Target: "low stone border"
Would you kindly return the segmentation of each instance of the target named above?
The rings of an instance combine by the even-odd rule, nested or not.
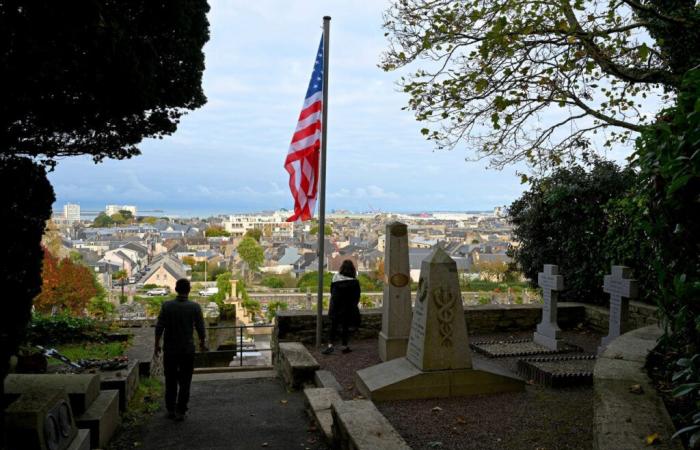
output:
[[[344,450],[411,450],[409,446],[371,401],[367,400],[349,400],[331,403],[333,439],[333,447]]]
[[[594,370],[594,450],[619,450],[647,448],[644,441],[647,436],[657,433],[658,438],[653,448],[668,450],[683,450],[680,440],[670,440],[675,430],[666,408],[647,375],[644,366],[647,355],[655,346],[662,332],[658,326],[652,325],[629,332],[612,341],[597,361]]]
[[[478,341],[470,343],[470,348],[474,351],[484,355],[490,358],[508,357],[537,355],[567,353],[581,351],[581,347],[566,343],[566,347],[560,350],[553,350],[536,343],[531,339],[513,339],[509,340]],[[489,349],[489,346],[505,346],[512,347],[501,351],[493,349]]]
[[[287,386],[291,389],[300,389],[306,384],[313,384],[315,372],[321,367],[304,345],[298,342],[279,343],[279,351],[276,360],[276,369]]]

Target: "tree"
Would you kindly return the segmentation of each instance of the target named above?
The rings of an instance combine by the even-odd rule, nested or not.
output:
[[[133,213],[129,210],[119,210],[118,212],[123,218],[126,222],[132,222],[134,219]]]
[[[256,240],[251,237],[244,237],[238,246],[237,250],[241,258],[248,266],[251,271],[257,271],[264,262],[264,255],[263,250]]]
[[[116,213],[111,215],[110,217],[113,223],[119,225],[123,224],[127,222],[127,219],[119,212]]]
[[[626,263],[625,259],[613,261],[612,255],[615,250],[606,244],[605,239],[609,225],[607,209],[609,202],[625,195],[632,187],[635,175],[631,169],[621,169],[611,162],[596,162],[588,172],[579,166],[557,169],[550,176],[530,179],[530,188],[509,207],[510,220],[513,225],[513,236],[520,244],[509,252],[528,279],[535,281],[544,264],[557,264],[566,281],[566,289],[560,297],[578,301],[603,302],[605,298],[600,281],[610,269],[610,263]]]
[[[273,301],[268,303],[268,309],[266,314],[267,320],[271,323],[276,316],[277,311],[284,311],[288,309],[288,303],[281,301]]]
[[[104,228],[109,227],[114,224],[114,222],[112,218],[105,213],[101,211],[96,217],[93,222],[93,227],[95,227]]]
[[[250,237],[254,239],[258,242],[260,242],[262,235],[262,233],[260,229],[252,228],[254,229],[250,229],[245,232],[244,237]]]
[[[211,226],[205,230],[205,236],[208,237],[229,237],[230,233],[221,227],[219,226]]]
[[[187,265],[188,265],[194,270],[195,267],[197,263],[196,262],[193,256],[185,256],[182,258],[182,262]]]
[[[319,232],[319,226],[318,221],[314,220],[310,229],[309,234],[313,235],[317,235]],[[332,233],[332,227],[328,224],[324,224],[324,236],[330,236]]]
[[[224,272],[216,276],[216,287],[218,288],[218,292],[214,296],[214,300],[221,307],[223,307],[223,300],[224,300],[230,297],[232,292],[231,279],[232,274],[229,272]]]
[[[599,133],[605,145],[626,141],[644,128],[647,108],[642,103],[649,96],[665,102],[679,87],[683,73],[700,63],[700,9],[693,0],[659,1],[622,0],[618,2],[567,0],[559,2],[541,2],[537,0],[487,0],[479,2],[455,2],[447,0],[399,0],[385,12],[384,27],[390,43],[380,65],[389,72],[422,60],[424,65],[399,82],[409,97],[408,108],[414,111],[417,120],[428,123],[420,132],[440,148],[453,148],[462,141],[475,158],[488,158],[493,166],[500,167],[521,160],[543,165],[557,165],[564,160],[589,156],[596,143],[593,134]]]
[[[509,269],[507,262],[495,261],[479,261],[472,266],[473,271],[479,273],[489,281],[500,282],[504,280]]]
[[[297,283],[297,288],[303,290],[307,288],[311,288],[313,290],[318,287],[318,271],[312,271],[310,272],[305,272],[299,279]],[[325,289],[329,290],[333,275],[329,272],[324,272],[323,280]]]
[[[75,263],[69,258],[60,259],[45,250],[42,274],[43,283],[41,293],[34,299],[34,305],[37,311],[42,313],[63,312],[69,312],[75,315],[81,315],[92,299],[100,293],[94,275],[89,268]]]

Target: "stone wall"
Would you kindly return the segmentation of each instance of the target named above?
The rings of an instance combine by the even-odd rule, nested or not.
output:
[[[630,301],[629,330],[635,329],[658,324],[657,310],[654,306],[634,301]],[[585,324],[590,328],[603,333],[607,333],[608,329],[608,320],[609,312],[608,308],[600,306],[585,304]]]
[[[477,305],[464,307],[464,313],[469,334],[484,334],[514,331],[533,331],[541,319],[541,305]],[[272,339],[274,349],[277,342],[299,341],[308,344],[315,343],[316,314],[307,310],[278,311],[276,324]],[[608,332],[608,308],[581,303],[567,302],[559,302],[558,323],[562,329],[572,328],[582,323],[589,327],[601,332]],[[372,339],[377,337],[381,327],[381,309],[361,309],[362,325],[353,335],[353,339]],[[658,323],[655,307],[637,302],[630,302],[630,330]],[[330,331],[330,321],[324,313],[323,320],[323,336],[326,340]]]
[[[541,305],[480,305],[465,307],[464,311],[468,332],[472,334],[485,334],[499,332],[534,330],[541,319]],[[278,311],[277,321],[273,335],[273,340],[277,342],[296,341],[308,344],[315,343],[316,315],[308,311],[290,311]],[[362,309],[361,313],[362,317],[362,325],[353,335],[353,339],[376,339],[381,328],[381,309]],[[585,305],[575,303],[559,303],[559,323],[562,328],[571,328],[584,321],[585,313]],[[323,320],[323,335],[325,340],[330,333],[330,321],[324,313]]]

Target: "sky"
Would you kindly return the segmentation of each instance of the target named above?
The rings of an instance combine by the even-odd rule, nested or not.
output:
[[[163,210],[166,215],[199,216],[294,208],[288,188],[288,176],[283,164],[308,83],[321,33],[322,16],[331,15],[328,119],[327,210],[419,212],[487,210],[513,202],[525,189],[515,172],[525,167],[510,167],[500,171],[487,168],[487,161],[467,162],[465,149],[438,150],[419,133],[422,127],[404,107],[409,97],[395,86],[401,73],[386,73],[377,67],[387,43],[382,27],[382,13],[388,1],[293,0],[281,1],[213,0],[209,15],[211,39],[205,47],[206,67],[202,84],[209,103],[184,117],[175,133],[161,140],[145,140],[140,146],[143,155],[124,161],[108,161],[95,165],[90,158],[76,157],[63,159],[49,176],[57,195],[53,210],[61,210],[65,203],[79,203],[83,210],[102,210],[106,204],[135,204],[140,211]]]

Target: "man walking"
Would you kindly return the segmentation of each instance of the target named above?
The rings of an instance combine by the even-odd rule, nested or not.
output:
[[[166,385],[165,399],[168,417],[180,421],[184,420],[190,393],[190,388],[193,371],[195,350],[193,332],[195,328],[199,338],[201,351],[206,351],[204,321],[200,306],[196,303],[188,300],[190,289],[190,282],[186,279],[178,279],[175,289],[177,293],[176,299],[163,302],[157,322],[155,333],[155,355],[159,354],[161,350],[160,341],[164,333],[163,363]]]

